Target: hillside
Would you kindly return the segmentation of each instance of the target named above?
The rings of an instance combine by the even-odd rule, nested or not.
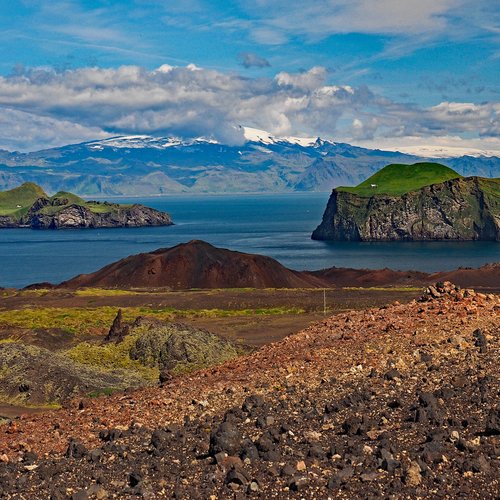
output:
[[[163,288],[177,290],[228,288],[232,289],[255,288],[291,288],[376,287],[420,286],[439,280],[452,280],[462,286],[496,288],[500,279],[500,264],[496,263],[483,266],[477,269],[464,269],[430,274],[421,272],[384,269],[377,270],[361,269],[331,268],[314,271],[295,271],[287,268],[274,259],[261,255],[244,253],[215,247],[204,241],[194,240],[172,247],[130,256],[108,265],[94,273],[79,275],[58,285],[60,289],[96,288],[131,289],[135,288],[146,289]],[[47,284],[29,286],[30,289],[47,288]]]
[[[40,198],[47,198],[47,195],[41,187],[33,183],[27,182],[20,186],[7,191],[0,192],[0,216],[9,216],[17,219],[26,213],[36,200]]]
[[[453,179],[461,177],[459,174],[450,168],[438,163],[416,163],[411,165],[399,164],[391,164],[386,166],[355,187],[338,187],[336,191],[347,192],[364,197],[369,197],[377,195],[399,196],[408,192],[415,191],[427,186],[444,182]]]
[[[138,204],[128,205],[97,201],[86,201],[74,194],[62,191],[58,191],[54,196],[48,196],[42,188],[32,183],[25,183],[20,186],[11,190],[0,193],[0,228],[27,227],[34,229],[92,228],[97,227],[131,227],[155,225],[171,225],[172,222],[168,214]]]
[[[93,335],[84,340],[73,334],[72,346],[65,346],[59,331],[59,343],[46,346],[52,349],[30,344],[27,338],[9,338],[4,342],[0,342],[0,386],[0,404],[11,404],[25,406],[58,406],[75,397],[91,394],[108,394],[115,391],[157,384],[160,374],[172,376],[221,363],[245,353],[248,349],[210,332],[187,325],[141,316],[130,322],[121,321],[121,308],[107,336]],[[44,335],[49,336],[54,332],[45,331]]]
[[[500,424],[498,405],[498,352],[500,341],[497,320],[500,297],[460,291],[448,283],[428,290],[421,300],[358,311],[349,311],[324,319],[299,333],[220,366],[176,378],[157,386],[101,398],[76,399],[64,409],[10,422],[0,427],[0,490],[5,496],[93,498],[118,497],[191,498],[227,498],[251,496],[266,498],[318,498],[453,497],[461,491],[469,498],[497,498],[500,493],[498,447]]]
[[[338,142],[327,141],[316,138],[307,139],[286,137],[274,137],[267,132],[245,128],[245,143],[238,145],[228,145],[204,138],[186,140],[170,137],[126,136],[27,153],[12,153],[0,150],[0,189],[9,189],[27,181],[34,182],[51,192],[63,190],[86,196],[145,196],[178,193],[290,192],[297,191],[328,191],[339,185],[356,185],[388,164],[412,164],[426,159],[412,155],[388,151],[372,150]],[[439,159],[443,163],[464,176],[500,177],[500,158],[484,156],[464,156]]]
[[[356,187],[334,189],[327,204],[321,223],[312,234],[312,239],[342,241],[417,241],[440,240],[500,240],[500,179],[490,179],[475,177],[462,177],[452,170],[442,165],[425,163],[410,166],[390,165]]]
[[[109,265],[94,273],[78,276],[59,285],[67,288],[88,287],[111,287],[115,288],[148,287],[168,287],[174,289],[213,288],[239,288],[243,287],[260,288],[289,288],[314,287],[323,284],[317,278],[287,269],[274,259],[259,255],[243,253],[215,247],[203,241],[195,240],[169,248],[131,256]]]

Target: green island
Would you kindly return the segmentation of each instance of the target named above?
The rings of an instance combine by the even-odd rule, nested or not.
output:
[[[38,185],[30,182],[26,182],[20,186],[0,193],[0,228],[27,227],[34,229],[94,228],[101,227],[135,227],[144,226],[171,225],[172,221],[169,215],[154,209],[138,204],[125,204],[111,203],[107,201],[87,201],[70,192],[60,191],[50,196]]]

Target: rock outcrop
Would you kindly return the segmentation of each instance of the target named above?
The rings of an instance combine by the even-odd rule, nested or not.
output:
[[[132,227],[172,225],[172,221],[169,215],[143,205],[135,204],[130,207],[120,209],[118,204],[115,209],[105,213],[94,212],[85,206],[73,204],[65,207],[53,214],[40,212],[36,210],[30,210],[27,216],[23,217],[20,226],[28,226],[34,229],[90,228]]]
[[[370,197],[362,196],[338,189],[334,189],[324,213],[322,222],[312,234],[312,238],[318,240],[351,241],[415,241],[438,240],[500,240],[500,180],[475,177],[454,179],[422,188],[399,196],[375,195]]]
[[[166,226],[174,224],[169,214],[151,208],[140,204],[124,205],[105,202],[86,202],[72,195],[72,199],[56,197],[44,197],[38,198],[24,215],[19,216],[15,214],[0,216],[0,228],[62,229],[77,228],[103,228],[126,227],[159,226]]]

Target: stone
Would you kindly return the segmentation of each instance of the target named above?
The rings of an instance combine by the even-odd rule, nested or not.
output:
[[[307,467],[304,461],[298,461],[296,465],[296,470],[300,472],[304,471],[308,468]]]
[[[387,380],[391,381],[393,380],[402,378],[401,374],[400,373],[396,368],[392,368],[387,372],[385,373],[384,378]]]
[[[88,500],[89,498],[89,496],[86,490],[82,489],[72,494],[71,499],[72,500]]]
[[[238,469],[234,468],[230,470],[226,476],[225,480],[225,484],[229,484],[234,483],[243,486],[247,485],[249,481],[249,478],[244,473],[242,469]]]
[[[412,460],[409,467],[406,471],[404,479],[405,483],[409,486],[413,487],[417,486],[421,483],[422,479],[421,473],[421,469],[418,463]]]
[[[88,452],[86,448],[83,444],[72,439],[71,439],[65,454],[66,457],[71,458],[79,459],[83,458],[87,456]]]
[[[473,336],[475,340],[475,346],[479,348],[479,352],[482,354],[486,353],[488,348],[488,343],[486,337],[482,331],[481,329],[477,329],[473,332]]]
[[[209,452],[212,456],[220,452],[225,452],[229,455],[239,455],[242,447],[242,438],[241,434],[235,426],[229,422],[222,422],[211,434]]]
[[[128,478],[128,482],[131,487],[135,487],[140,484],[143,480],[144,479],[143,474],[137,471],[134,471],[130,473]]]
[[[305,476],[295,476],[291,481],[289,486],[291,491],[299,492],[305,490],[309,484],[309,479]]]

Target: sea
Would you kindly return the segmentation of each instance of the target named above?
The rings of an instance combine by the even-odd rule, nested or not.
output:
[[[111,200],[122,203],[141,203],[170,213],[176,225],[167,227],[53,230],[0,229],[0,287],[23,287],[29,284],[43,282],[59,283],[78,274],[93,272],[110,263],[130,255],[168,247],[195,239],[206,241],[216,246],[273,257],[289,268],[300,270],[313,270],[334,267],[345,267],[375,269],[416,270],[430,272],[455,269],[459,267],[475,267],[500,260],[500,244],[493,242],[326,242],[311,240],[310,235],[320,222],[330,193],[295,193],[291,194],[225,195],[180,195],[137,199],[123,198]]]

